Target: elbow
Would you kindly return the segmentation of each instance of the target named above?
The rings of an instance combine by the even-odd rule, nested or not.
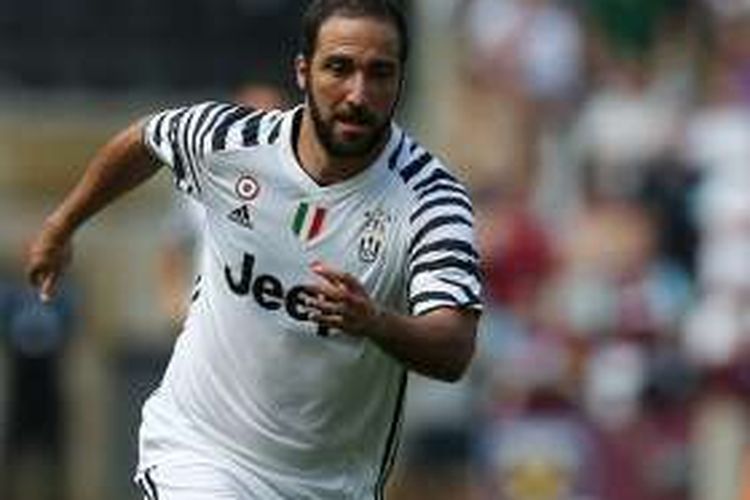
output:
[[[459,316],[460,320],[459,324],[454,324],[455,328],[450,328],[444,344],[444,356],[439,373],[434,374],[434,377],[444,382],[451,383],[455,383],[461,380],[467,372],[474,354],[476,346],[477,326],[477,315],[473,314]]]
[[[456,368],[452,368],[448,369],[442,369],[439,373],[435,373],[432,377],[440,381],[448,383],[456,383],[460,381],[463,377],[465,373],[466,369]]]
[[[441,381],[449,383],[455,383],[460,381],[465,375],[468,369],[474,353],[474,343],[472,342],[461,346],[451,352],[449,357],[440,369],[433,373],[433,377]]]
[[[467,361],[461,364],[457,363],[449,367],[444,368],[435,376],[438,380],[449,383],[455,383],[461,381],[468,370],[469,362]]]

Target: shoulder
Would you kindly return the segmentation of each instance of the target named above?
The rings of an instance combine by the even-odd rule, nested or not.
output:
[[[393,183],[402,194],[402,202],[407,204],[412,221],[431,207],[444,204],[464,206],[471,213],[471,202],[469,193],[464,184],[451,167],[435,154],[423,146],[405,131],[397,128],[398,141],[388,157],[388,168],[393,174],[394,179]]]
[[[289,112],[280,110],[265,110],[228,103],[213,103],[209,105],[215,110],[210,124],[205,127],[203,132],[210,137],[210,152],[217,152],[226,150],[245,149],[275,143],[278,138],[282,122]],[[201,115],[208,119],[210,107],[204,106]]]
[[[151,137],[154,143],[158,145],[164,142],[174,145],[189,146],[194,150],[205,154],[232,149],[247,148],[275,141],[283,118],[289,113],[281,110],[262,110],[227,102],[215,101],[207,101],[200,103],[164,110],[149,117],[146,122],[145,129],[147,137]]]

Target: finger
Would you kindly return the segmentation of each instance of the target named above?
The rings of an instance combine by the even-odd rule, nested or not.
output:
[[[27,273],[29,282],[34,288],[41,289],[45,281],[50,274],[52,274],[52,271],[50,267],[46,265],[37,263],[30,266]]]
[[[346,273],[336,270],[326,265],[321,262],[314,262],[311,266],[312,271],[318,275],[324,278],[329,282],[336,284],[345,284],[347,280],[346,277]]]
[[[327,300],[336,301],[341,301],[345,299],[346,295],[346,291],[341,287],[328,282],[322,282],[319,284],[306,286],[306,291],[309,299],[324,298]]]
[[[344,310],[342,302],[330,300],[320,295],[319,297],[313,298],[309,304],[310,309],[320,314],[328,315],[333,314],[343,314]]]
[[[363,288],[360,282],[353,276],[349,273],[334,269],[318,262],[312,264],[312,271],[324,278],[328,281],[346,289],[350,291],[359,292],[363,291]]]
[[[325,313],[330,314],[344,314],[345,310],[345,305],[341,301],[321,300],[319,304],[319,309]]]
[[[310,316],[316,316],[327,315],[341,312],[341,309],[338,301],[333,299],[322,293],[315,293],[311,292],[307,297],[306,304]]]
[[[351,290],[360,290],[363,288],[359,281],[355,277],[348,273],[344,272],[339,272],[337,278],[339,283],[344,285],[347,288]]]
[[[41,285],[42,279],[43,274],[42,269],[36,266],[29,266],[26,272],[27,278],[29,282],[33,287],[37,288]]]
[[[334,329],[345,330],[345,324],[343,316],[338,314],[324,314],[317,312],[311,312],[309,316],[309,320],[321,325]]]
[[[51,301],[55,291],[57,280],[57,275],[54,273],[49,273],[43,278],[42,282],[39,295],[42,302],[47,302]]]

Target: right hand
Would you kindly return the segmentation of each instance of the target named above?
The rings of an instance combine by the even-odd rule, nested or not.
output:
[[[61,230],[60,227],[48,221],[43,226],[41,230],[34,239],[28,249],[26,272],[29,282],[38,290],[40,299],[44,302],[49,302],[54,295],[57,283],[72,259],[72,246],[70,240],[70,235]]]

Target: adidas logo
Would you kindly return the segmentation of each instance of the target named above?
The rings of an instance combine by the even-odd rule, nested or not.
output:
[[[228,219],[240,225],[253,230],[253,223],[251,219],[250,212],[246,204],[234,210],[228,215]]]

